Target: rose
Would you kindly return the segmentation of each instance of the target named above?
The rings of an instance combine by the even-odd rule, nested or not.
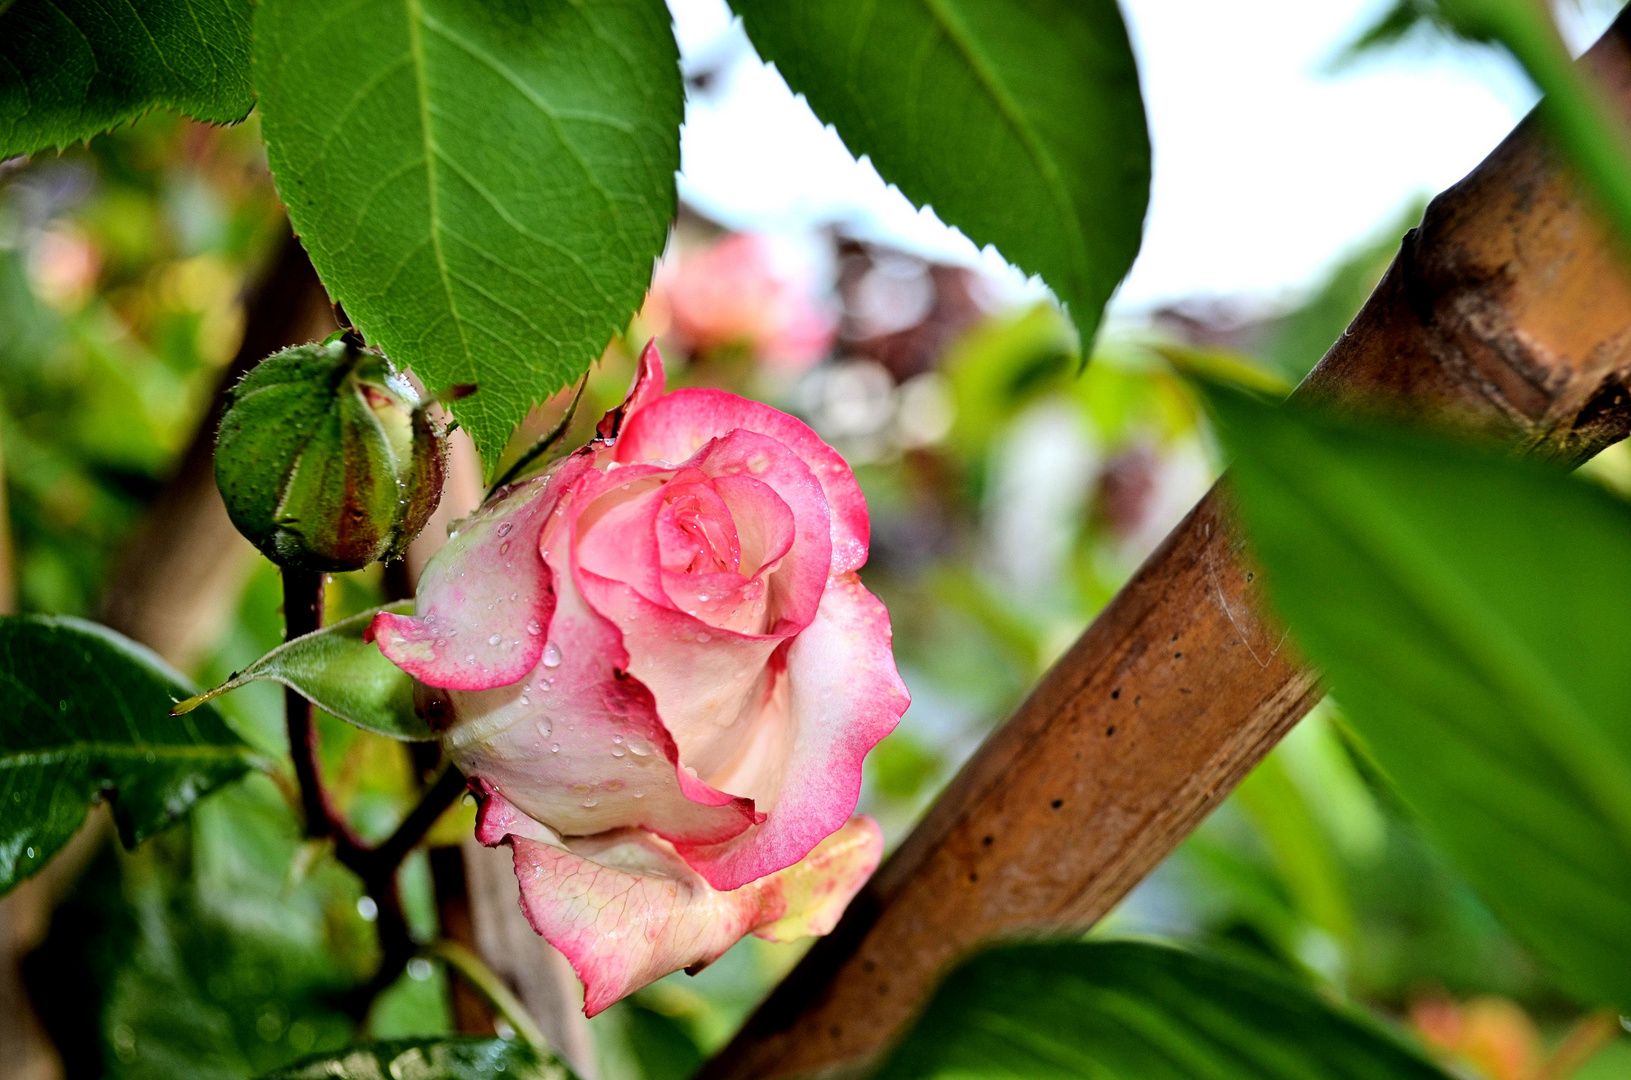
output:
[[[421,682],[420,706],[481,798],[477,835],[485,844],[511,844],[527,915],[536,929],[565,953],[584,981],[589,1014],[667,972],[708,963],[748,931],[776,938],[826,932],[876,865],[882,838],[870,819],[854,818],[864,754],[895,726],[909,699],[894,666],[887,613],[854,574],[866,558],[869,526],[864,499],[847,464],[803,423],[767,406],[715,390],[687,389],[664,395],[661,357],[648,345],[628,400],[601,422],[598,437],[545,475],[499,492],[460,527],[425,568],[412,617],[380,614],[368,630],[386,656]]]
[[[666,261],[659,269],[643,318],[661,326],[666,322],[686,345],[701,352],[744,345],[761,361],[794,373],[804,370],[822,358],[831,347],[836,329],[833,317],[821,308],[808,287],[778,267],[770,243],[762,236],[737,233],[675,262]]]

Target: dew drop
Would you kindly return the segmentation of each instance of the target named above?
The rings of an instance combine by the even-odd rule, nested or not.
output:
[[[474,654],[468,654],[466,658],[467,662],[473,664],[476,662],[476,658]]]
[[[598,800],[593,798],[584,799],[581,805],[585,808],[592,808],[598,805]]]
[[[711,635],[706,632],[699,632],[696,637],[697,642],[705,643],[711,640]]]
[[[617,748],[612,751],[612,757],[621,759],[625,756],[625,751],[621,748]]]
[[[621,745],[625,742],[624,737],[620,734],[615,734],[611,737],[614,744]]]
[[[504,522],[497,528],[497,535],[501,538],[507,536],[513,529],[513,523],[509,522]]]
[[[561,748],[559,743],[551,743],[550,749],[551,753],[559,753]]]
[[[495,634],[488,637],[488,644],[491,646],[495,646],[499,644],[501,639],[499,635]]]
[[[543,663],[545,667],[552,668],[558,667],[562,661],[562,653],[559,647],[553,642],[549,642],[546,646],[543,653]]]
[[[644,797],[644,792],[638,789],[634,791],[634,798],[639,799]]]
[[[542,628],[537,620],[530,620],[527,624],[526,630],[529,635],[536,636],[542,633]]]
[[[636,756],[641,757],[647,756],[649,752],[649,747],[644,743],[638,740],[633,740],[628,743],[628,750]]]
[[[523,706],[527,706],[531,705],[530,698],[524,694],[519,697],[519,703]]]
[[[445,647],[447,643],[446,639],[442,638],[435,639],[435,645],[438,647]]]

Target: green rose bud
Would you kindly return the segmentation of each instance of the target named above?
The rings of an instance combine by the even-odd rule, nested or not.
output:
[[[439,502],[444,474],[444,443],[412,388],[378,353],[332,339],[322,344],[293,347],[267,357],[235,385],[220,426],[215,462],[217,483],[234,525],[270,559],[281,566],[317,571],[350,570],[401,556]]]

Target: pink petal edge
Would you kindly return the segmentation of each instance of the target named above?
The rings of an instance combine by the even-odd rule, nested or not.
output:
[[[888,611],[851,573],[829,581],[814,622],[792,641],[786,656],[791,698],[788,708],[792,743],[775,800],[765,802],[768,817],[761,823],[723,844],[676,843],[677,852],[715,889],[732,890],[795,863],[848,819],[858,803],[864,755],[895,727],[911,699],[893,660]]]
[[[731,892],[715,891],[680,859],[666,842],[634,829],[561,843],[509,833],[524,912],[534,929],[565,954],[585,986],[585,1014],[592,1017],[623,997],[675,970],[705,967],[749,932],[778,942],[829,931],[878,864],[882,850],[882,832],[870,818],[856,817],[821,843],[804,861]]]
[[[381,612],[366,629],[364,639],[375,642],[389,660],[428,686],[457,690],[482,690],[516,683],[535,667],[543,651],[556,600],[539,553],[539,537],[555,505],[558,491],[589,466],[588,455],[579,455],[552,474],[514,486],[467,517],[425,569],[418,588],[412,617]]]

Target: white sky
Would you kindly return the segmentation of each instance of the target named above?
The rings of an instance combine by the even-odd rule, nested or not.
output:
[[[1126,314],[1165,300],[1198,295],[1292,296],[1309,286],[1333,260],[1395,218],[1416,195],[1434,193],[1462,176],[1494,147],[1533,102],[1532,90],[1510,64],[1486,51],[1446,46],[1411,49],[1373,58],[1337,76],[1324,73],[1337,48],[1386,4],[1383,0],[1122,0],[1140,64],[1154,147],[1154,185],[1143,250],[1115,305]],[[772,70],[758,63],[722,0],[669,0],[688,70],[726,59],[714,91],[690,103],[682,141],[681,193],[692,204],[732,226],[784,233],[839,220],[861,235],[968,262],[982,258],[970,242],[884,184],[869,162],[857,163]],[[1611,17],[1602,3],[1588,3],[1567,29],[1577,49],[1595,38]]]

